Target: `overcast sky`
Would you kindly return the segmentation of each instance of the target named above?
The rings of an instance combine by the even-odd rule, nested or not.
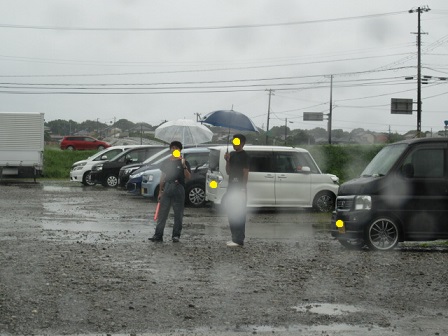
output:
[[[249,116],[257,126],[267,129],[269,90],[273,90],[270,102],[269,127],[288,124],[290,128],[308,129],[318,127],[327,128],[327,121],[303,121],[303,112],[330,112],[330,75],[333,75],[333,128],[348,131],[360,127],[374,131],[403,133],[416,127],[417,115],[391,115],[390,98],[417,98],[417,13],[407,12],[427,5],[431,10],[421,13],[422,45],[422,76],[432,76],[428,83],[422,86],[422,131],[444,130],[444,120],[448,120],[448,81],[442,79],[448,76],[448,2],[444,0],[429,0],[423,3],[412,0],[325,0],[122,0],[0,0],[0,55],[0,111],[44,111],[46,121],[61,119],[78,121],[95,120],[105,123],[121,119],[158,125],[163,121],[183,118],[194,119],[211,111],[232,108]]]

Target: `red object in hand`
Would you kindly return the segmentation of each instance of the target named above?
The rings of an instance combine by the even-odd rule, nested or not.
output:
[[[158,202],[156,208],[154,216],[154,220],[156,221],[158,217],[160,206],[160,202]]]

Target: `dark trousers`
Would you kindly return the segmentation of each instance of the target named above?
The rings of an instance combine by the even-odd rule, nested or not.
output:
[[[173,207],[174,213],[174,223],[173,228],[172,237],[180,237],[182,229],[184,209],[185,197],[185,190],[183,186],[175,182],[165,182],[165,189],[161,197],[160,202],[160,206],[156,229],[155,232],[154,237],[162,239],[163,238],[164,230],[171,206]]]
[[[239,244],[244,245],[245,234],[246,214],[247,213],[246,204],[246,192],[239,186],[229,186],[228,190],[225,196],[225,204],[227,212],[230,229],[233,242]]]

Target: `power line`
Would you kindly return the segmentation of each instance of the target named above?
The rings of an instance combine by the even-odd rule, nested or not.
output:
[[[302,21],[298,21],[279,23],[255,24],[240,25],[220,26],[189,27],[171,27],[139,28],[129,28],[121,27],[117,28],[107,27],[87,27],[45,26],[30,25],[8,24],[0,24],[0,28],[19,29],[49,30],[66,31],[131,31],[135,32],[142,31],[186,31],[209,30],[238,29],[272,27],[288,26],[310,24],[334,22],[363,19],[369,19],[387,16],[406,14],[408,11],[400,11],[398,12],[393,12],[350,17],[327,19]]]

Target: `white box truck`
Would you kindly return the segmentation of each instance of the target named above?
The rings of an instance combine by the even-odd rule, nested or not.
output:
[[[0,180],[4,177],[29,177],[35,178],[42,175],[43,167],[44,135],[44,113],[34,112],[0,112]]]

